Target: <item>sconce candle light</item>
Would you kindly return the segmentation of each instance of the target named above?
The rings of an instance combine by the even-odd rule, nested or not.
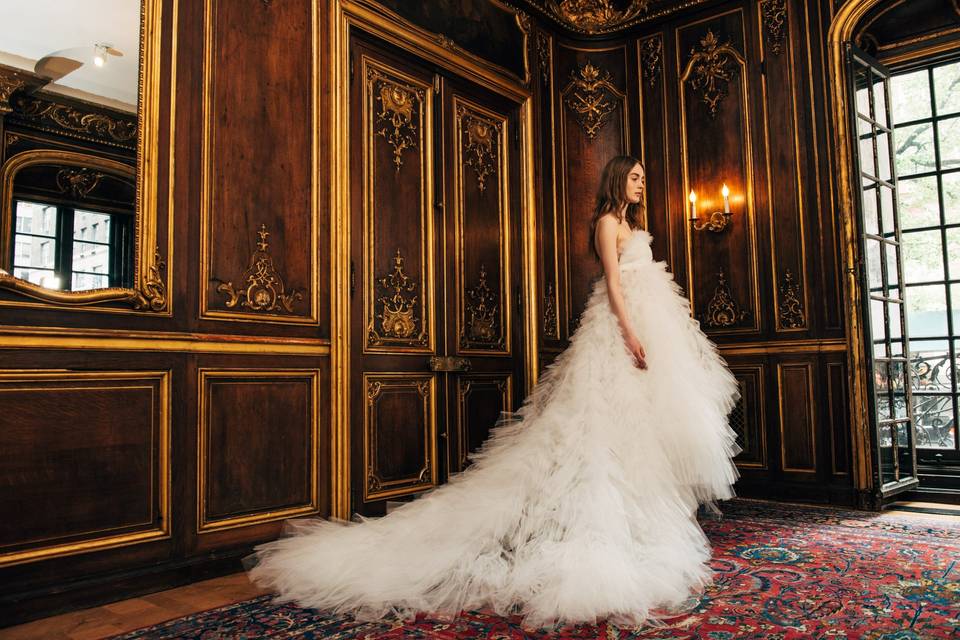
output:
[[[721,192],[723,199],[723,211],[713,211],[701,224],[697,210],[697,195],[695,191],[691,190],[688,198],[691,205],[691,212],[690,221],[695,231],[701,231],[706,230],[718,233],[723,231],[729,224],[732,216],[729,198],[730,191],[725,182],[722,187]]]

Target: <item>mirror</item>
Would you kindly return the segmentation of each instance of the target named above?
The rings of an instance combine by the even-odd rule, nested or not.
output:
[[[157,97],[160,0],[92,0],[81,3],[65,3],[54,0],[32,0],[7,10],[0,25],[0,114],[3,118],[0,180],[0,288],[50,302],[72,304],[131,302],[135,308],[159,311],[166,307],[156,216]]]

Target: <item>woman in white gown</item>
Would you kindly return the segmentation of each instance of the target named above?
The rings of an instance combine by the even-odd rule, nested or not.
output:
[[[608,617],[635,625],[654,617],[654,610],[673,610],[711,581],[710,546],[694,516],[698,505],[732,497],[738,473],[731,460],[739,450],[726,418],[737,397],[738,384],[690,314],[689,304],[662,263],[653,261],[648,232],[638,228],[644,169],[634,157],[618,156],[605,167],[591,230],[605,274],[594,286],[575,335],[516,413],[503,416],[468,468],[442,486],[380,518],[351,523],[314,519],[288,522],[292,535],[257,547],[247,562],[252,580],[280,592],[278,599],[366,620],[426,613],[454,616],[464,609],[488,608],[502,614],[521,613],[528,625],[592,622]]]

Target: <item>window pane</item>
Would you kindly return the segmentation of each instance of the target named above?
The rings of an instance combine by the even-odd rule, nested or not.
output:
[[[960,223],[960,173],[950,173],[942,175],[943,197],[945,221],[948,224]]]
[[[880,197],[882,234],[886,237],[893,237],[895,230],[894,222],[895,218],[894,201],[894,193],[893,189],[882,184],[878,186]]]
[[[52,237],[56,235],[57,208],[53,206],[25,201],[16,201],[16,233],[27,233]]]
[[[888,420],[892,418],[889,400],[886,394],[878,395],[876,398],[878,420]]]
[[[960,279],[960,228],[951,228],[946,230],[947,253],[948,259],[948,267],[951,279]],[[954,296],[953,303],[955,308],[960,308],[960,301]],[[960,324],[954,328],[960,332]]]
[[[80,210],[76,210],[74,216],[74,240],[84,240],[103,243],[109,243],[110,237],[110,215]]]
[[[960,118],[952,118],[938,122],[938,133],[940,148],[940,152],[941,170],[955,169],[960,167]]]
[[[901,340],[894,340],[890,342],[891,350],[891,356],[903,356],[903,345]]]
[[[888,286],[894,286],[899,285],[899,268],[897,258],[897,245],[888,243],[884,243],[884,250],[886,254],[886,276]]]
[[[109,286],[108,275],[95,275],[83,273],[74,273],[72,283],[72,291],[80,291],[94,289],[105,288]]]
[[[870,96],[867,84],[868,83],[869,71],[863,68],[856,69],[856,81],[855,86],[857,87],[856,96],[857,111],[864,116],[870,117]]]
[[[888,308],[889,330],[891,338],[898,339],[902,338],[903,334],[902,329],[902,311],[903,307],[902,303],[896,302],[887,303]]]
[[[882,180],[890,182],[892,179],[892,175],[890,157],[891,159],[890,136],[887,132],[878,131],[876,143],[877,155],[877,165],[878,177]]]
[[[882,272],[880,246],[882,241],[866,238],[866,267],[868,279],[868,285],[871,292],[881,294],[883,293],[882,288],[883,284],[882,279]]]
[[[954,449],[954,444],[953,430],[955,426],[951,395],[918,396],[914,395],[913,400],[913,410],[917,434],[917,446],[922,448],[939,449]]]
[[[109,275],[110,253],[110,247],[107,245],[95,244],[74,241],[72,270],[76,272],[84,272],[88,273]]]
[[[47,288],[56,289],[60,289],[61,285],[60,281],[53,270],[22,268],[14,268],[14,276],[19,278]]]
[[[940,225],[939,206],[936,175],[931,177],[900,180],[898,186],[899,210],[902,228],[906,229]]]
[[[937,109],[939,115],[949,113],[960,112],[960,61],[952,64],[938,67],[933,70]]]
[[[865,233],[875,235],[879,235],[879,224],[877,216],[877,187],[876,183],[871,183],[871,185],[863,190],[862,199],[863,207],[864,229]]]
[[[947,393],[951,392],[951,367],[948,342],[944,340],[912,340],[910,344],[911,356],[910,355],[912,377],[911,382],[912,389],[917,392],[936,392]]]
[[[55,239],[46,237],[28,236],[16,234],[15,241],[14,266],[23,267],[34,267],[44,269],[53,269],[55,265],[55,253],[56,243]]]
[[[910,337],[924,337],[943,336],[947,335],[946,288],[942,285],[929,285],[917,287],[908,287],[906,293],[906,300]]]
[[[929,81],[927,68],[914,72],[894,76],[891,81],[892,85],[891,95],[893,116],[898,123],[931,117],[931,107]]]
[[[874,88],[874,118],[881,126],[889,126],[886,114],[886,88],[884,79],[877,76],[873,76]]]
[[[877,177],[877,171],[874,156],[874,137],[870,135],[860,138],[860,166],[861,172],[865,173],[873,177]]]
[[[902,234],[903,244],[904,278],[906,283],[913,283],[939,281],[944,280],[943,249],[940,229],[935,231],[911,232],[906,232]]]
[[[916,125],[900,127],[896,130],[896,164],[898,176],[905,176],[932,171],[936,168],[933,138],[933,128],[931,123],[922,123]]]
[[[884,314],[884,302],[872,299],[870,300],[871,318],[871,325],[872,337],[874,341],[886,341],[888,337],[886,331],[886,322]]]

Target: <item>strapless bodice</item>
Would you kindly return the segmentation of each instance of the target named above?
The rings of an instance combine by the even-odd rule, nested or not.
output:
[[[653,257],[650,245],[652,241],[652,237],[646,230],[640,229],[636,229],[632,234],[625,244],[619,259],[620,271],[638,268],[653,262]]]

